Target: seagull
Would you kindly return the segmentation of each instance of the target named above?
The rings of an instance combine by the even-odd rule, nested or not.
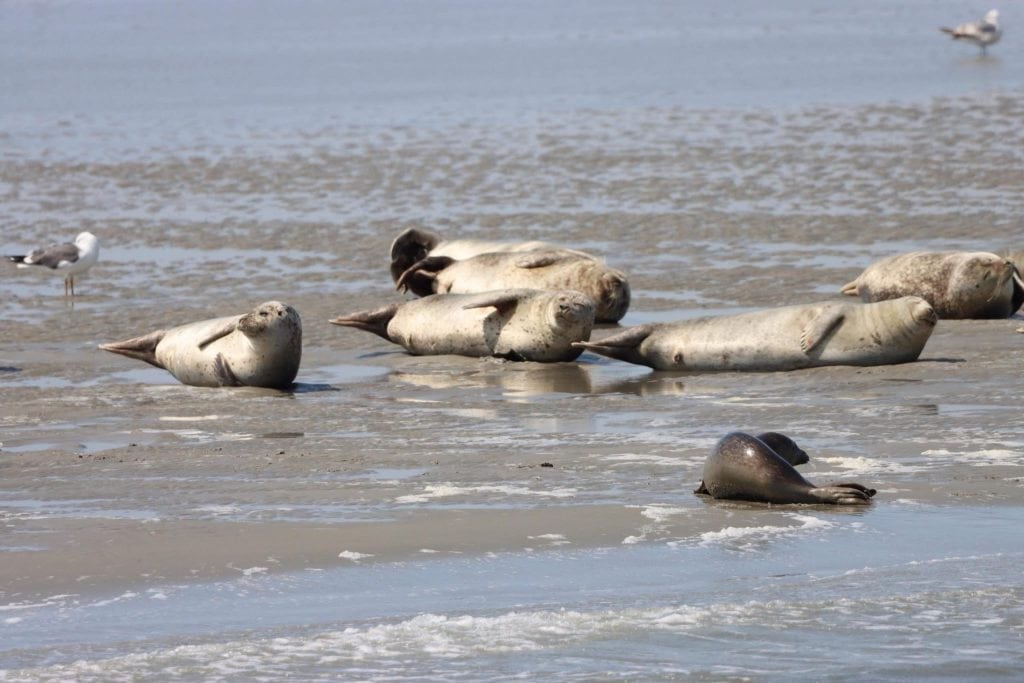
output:
[[[8,260],[18,264],[18,268],[48,268],[53,271],[58,271],[64,273],[65,296],[67,296],[70,288],[70,294],[74,297],[74,277],[79,274],[83,274],[97,262],[99,254],[99,242],[96,236],[89,232],[79,233],[73,243],[55,244],[32,250],[27,254],[6,256]]]
[[[997,9],[992,9],[979,21],[963,23],[955,28],[940,27],[940,30],[951,35],[953,39],[963,39],[981,47],[982,54],[986,54],[988,45],[995,44],[1001,38],[1002,32],[998,24],[998,13]]]

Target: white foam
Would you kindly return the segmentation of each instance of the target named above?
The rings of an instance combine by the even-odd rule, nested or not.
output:
[[[674,457],[661,456],[645,454],[620,454],[622,455],[608,456],[601,458],[606,461],[628,464],[643,464],[670,467],[676,468],[682,466],[687,460]]]
[[[476,493],[482,493],[501,494],[509,496],[535,496],[553,498],[569,498],[576,495],[576,489],[568,488],[542,489],[537,490],[507,485],[485,485],[464,487],[448,483],[436,485],[427,485],[421,493],[402,496],[395,499],[395,503],[420,503],[435,499],[470,495]]]
[[[801,523],[797,526],[768,526],[746,527],[727,527],[717,531],[703,533],[699,537],[699,544],[704,545],[709,545],[739,541],[748,541],[747,545],[762,539],[791,535],[831,528],[834,524],[825,520],[808,515],[793,513],[785,516]]]
[[[946,449],[934,449],[923,451],[922,455],[931,456],[949,456],[959,461],[968,462],[975,465],[990,466],[1012,464],[1019,464],[1022,459],[1021,452],[1017,450],[1003,449],[986,449],[975,451],[953,451]]]
[[[920,472],[925,470],[925,467],[917,467],[891,461],[874,459],[863,457],[827,457],[817,456],[814,463],[825,463],[840,470],[836,472],[815,472],[816,478],[840,475],[871,474],[883,473],[887,474]]]
[[[373,554],[369,554],[346,550],[339,553],[337,557],[349,560],[353,562],[358,562],[364,559],[373,557]]]

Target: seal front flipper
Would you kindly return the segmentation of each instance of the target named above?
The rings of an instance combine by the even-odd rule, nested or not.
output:
[[[574,347],[581,348],[612,358],[643,365],[651,365],[640,353],[639,347],[643,341],[647,339],[656,328],[654,324],[645,324],[626,329],[618,334],[610,336],[595,342],[573,342]]]
[[[214,360],[214,373],[220,385],[221,386],[236,387],[244,385],[237,377],[232,370],[229,364],[222,354],[218,353]]]
[[[831,309],[814,316],[804,327],[801,335],[800,344],[804,353],[809,355],[814,352],[843,321],[846,313],[841,309]]]
[[[866,493],[858,489],[845,486],[827,486],[825,487],[817,487],[810,489],[806,492],[813,500],[807,502],[810,502],[841,505],[870,505],[870,496]]]
[[[486,293],[475,298],[462,306],[463,311],[477,308],[494,307],[500,314],[504,315],[511,311],[519,304],[522,299],[522,294],[513,290],[508,291],[501,291]]]
[[[843,487],[857,490],[865,494],[868,498],[872,497],[877,493],[876,489],[870,488],[855,482],[830,482],[823,488],[834,488]]]
[[[141,360],[161,369],[167,369],[156,358],[156,350],[157,346],[166,334],[166,330],[159,330],[148,334],[123,341],[99,345],[99,348],[105,350],[132,358]]]
[[[210,344],[228,335],[233,332],[238,328],[238,324],[243,316],[238,316],[224,322],[223,324],[212,330],[203,338],[198,342],[197,347],[201,350]]]
[[[514,265],[519,268],[528,269],[540,268],[556,264],[567,260],[572,261],[578,260],[581,256],[581,252],[573,252],[566,250],[547,250],[534,253],[527,254],[515,260]]]
[[[332,324],[352,327],[376,334],[388,341],[394,341],[388,334],[387,327],[397,312],[401,304],[396,303],[375,310],[355,313],[345,316],[341,316],[328,321]]]
[[[435,283],[439,273],[456,261],[452,258],[443,256],[422,258],[400,274],[396,282],[396,290],[410,292],[418,296],[428,296],[435,293]]]
[[[429,231],[411,228],[404,231],[396,237],[391,246],[390,254],[391,260],[390,270],[393,279],[396,283],[401,275],[411,266],[426,257],[442,240],[440,236]]]

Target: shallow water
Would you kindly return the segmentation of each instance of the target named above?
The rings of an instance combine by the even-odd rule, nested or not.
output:
[[[327,324],[328,318],[401,299],[386,274],[389,241],[407,226],[487,239],[544,239],[594,251],[629,274],[635,299],[624,326],[830,299],[877,257],[915,249],[1019,250],[1024,228],[1024,48],[1012,28],[1024,13],[1002,6],[1007,35],[986,58],[941,36],[934,27],[971,18],[949,1],[820,6],[800,0],[713,8],[697,3],[341,3],[175,4],[110,2],[82,4],[0,3],[0,61],[0,90],[9,94],[0,110],[0,251],[9,254],[90,228],[103,242],[100,264],[63,300],[60,280],[5,268],[0,275],[0,680],[762,679],[1017,678],[1023,664],[1024,428],[1020,422],[1022,321],[941,321],[917,364],[742,375],[661,373],[585,354],[575,363],[547,365],[449,357],[415,359],[372,335]],[[200,318],[238,313],[272,297],[295,305],[304,320],[304,360],[293,392],[183,387],[161,370],[98,351],[95,345]],[[880,490],[870,508],[853,510],[711,502],[691,494],[716,439],[734,429],[785,431],[810,453],[804,473],[813,482],[854,479]]]

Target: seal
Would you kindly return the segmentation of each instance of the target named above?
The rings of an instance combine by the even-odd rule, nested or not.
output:
[[[931,306],[921,297],[905,297],[871,304],[854,304],[832,301],[778,308],[726,316],[708,317],[673,323],[647,324],[629,328],[618,334],[593,342],[578,342],[576,346],[613,358],[648,366],[657,370],[696,371],[775,371],[834,365],[868,366],[909,362],[917,359],[934,328],[938,318]]]
[[[462,260],[485,253],[529,251],[540,249],[564,249],[556,245],[541,241],[525,241],[519,242],[464,239],[447,241],[434,232],[414,228],[410,228],[399,234],[392,243],[390,251],[391,263],[390,270],[393,279],[396,283],[401,275],[413,265],[429,256],[446,256],[456,260]],[[588,255],[583,252],[574,252],[583,255]]]
[[[702,485],[711,497],[717,499],[739,500],[777,504],[812,504],[867,505],[877,491],[854,482],[836,482],[819,488],[805,479],[795,470],[794,466],[760,439],[742,432],[732,432],[721,438],[705,462]]]
[[[230,386],[248,386],[284,389],[292,384],[300,366],[302,333],[299,313],[292,307],[277,301],[268,301],[246,314],[201,321],[152,333],[124,341],[99,345],[101,349],[141,360],[168,371],[184,384],[209,387]]]
[[[776,432],[766,432],[757,435],[755,438],[764,444],[777,455],[794,467],[809,462],[809,457],[805,451],[798,446],[794,440],[783,434]],[[710,495],[703,480],[693,493],[698,494]]]
[[[452,354],[476,357],[490,356],[521,361],[554,362],[574,360],[582,352],[572,344],[589,338],[594,319],[594,304],[587,296],[575,291],[554,292],[520,289],[471,294],[439,294],[332,319],[330,323],[369,331],[389,341],[400,345],[414,355],[433,355]]]
[[[429,256],[412,265],[397,280],[397,288],[423,297],[433,293],[477,293],[502,289],[538,289],[554,291],[567,290],[581,291],[595,302],[595,322],[617,323],[628,310],[631,295],[627,277],[623,272],[609,267],[594,257],[571,250],[548,248],[521,252],[489,252],[461,260],[445,256]]]
[[[891,256],[873,263],[854,280],[844,285],[841,291],[844,295],[859,296],[864,302],[874,302],[911,295],[920,296],[930,303],[942,319],[995,318],[1006,318],[1014,314],[1024,302],[1024,281],[1012,259],[985,252],[928,252],[920,251]]]

